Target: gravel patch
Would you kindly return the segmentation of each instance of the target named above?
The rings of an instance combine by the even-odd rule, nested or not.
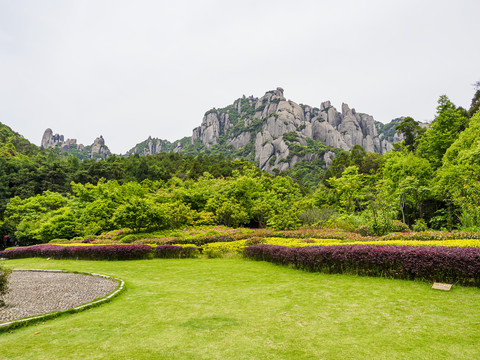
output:
[[[29,271],[22,271],[14,270],[9,277],[9,291],[4,297],[6,306],[0,308],[0,323],[6,322],[26,317],[49,313],[56,311],[64,311],[82,304],[90,302],[97,298],[102,297],[115,290],[119,283],[114,280],[97,276],[61,272]]]

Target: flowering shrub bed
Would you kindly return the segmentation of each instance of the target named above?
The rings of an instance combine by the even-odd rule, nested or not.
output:
[[[472,239],[435,240],[385,240],[363,241],[349,241],[334,239],[295,239],[273,238],[266,238],[261,241],[262,244],[277,245],[288,247],[322,246],[351,245],[384,245],[407,246],[433,246],[456,247],[480,247],[480,240]]]
[[[274,237],[268,238],[259,238],[253,237],[248,239],[224,242],[215,242],[204,244],[198,248],[203,254],[210,258],[216,258],[234,254],[241,254],[245,247],[258,244],[283,246],[288,248],[299,247],[326,246],[357,245],[370,245],[387,246],[391,245],[398,246],[420,246],[467,247],[480,247],[480,240],[463,240],[425,241],[408,240],[368,241],[358,241],[358,242],[335,239],[318,239],[312,238],[308,239],[294,238],[278,238]],[[192,246],[187,244],[173,244],[176,246],[185,247]],[[171,245],[159,245],[157,248],[164,246],[166,247]]]
[[[191,246],[182,246],[164,245],[160,245],[155,248],[155,256],[159,258],[194,258],[199,255],[199,251],[197,247]]]
[[[203,246],[202,249],[203,254],[204,254],[211,258],[221,257],[230,253],[235,254],[233,253],[242,254],[243,249],[246,245],[246,240],[238,240],[239,241],[209,243]]]
[[[285,238],[290,238],[305,239],[309,238],[320,239],[334,239],[343,240],[358,241],[363,240],[365,241],[378,239],[373,236],[363,236],[357,233],[352,232],[348,232],[344,230],[339,229],[321,228],[301,228],[297,230],[283,231],[270,231],[266,230],[264,234],[258,234],[258,236],[270,237]]]
[[[335,239],[323,239],[311,238],[307,239],[283,238],[271,237],[273,238],[268,238],[262,239],[262,244],[275,245],[283,246],[288,247],[297,247],[318,246],[327,246],[340,245],[345,243],[345,240]]]
[[[298,230],[288,231],[276,231],[269,229],[255,229],[257,230],[243,229],[242,231],[210,235],[163,238],[156,238],[139,240],[140,243],[167,244],[192,244],[198,246],[220,242],[233,242],[241,240],[248,240],[252,238],[261,238],[263,243],[269,243],[282,242],[278,239],[284,239],[293,246],[295,240],[299,241],[304,240],[317,242],[323,245],[360,243],[371,244],[375,243],[390,244],[386,241],[396,240],[401,241],[423,241],[468,240],[480,240],[480,232],[464,232],[460,231],[447,233],[443,232],[430,231],[420,232],[394,233],[380,237],[370,236],[363,236],[357,233],[348,232],[341,230],[327,229],[302,228]],[[477,246],[475,241],[469,245],[465,242],[463,245],[454,245],[446,244],[443,246]],[[296,242],[299,244],[294,246],[307,246],[300,242]],[[423,246],[419,242],[415,246]],[[438,245],[432,243],[428,246]],[[249,233],[243,230],[250,230]],[[401,245],[408,245],[405,242]]]
[[[189,233],[184,231],[180,232],[168,232],[169,237],[150,237],[138,239],[136,243],[158,244],[159,245],[167,244],[171,245],[182,244],[190,244],[198,246],[203,246],[207,244],[233,242],[255,238],[273,238],[296,239],[333,239],[355,241],[372,241],[379,238],[368,236],[362,236],[359,234],[346,232],[342,230],[330,229],[324,229],[302,228],[298,230],[290,231],[275,231],[271,229],[230,229],[226,228],[221,231],[216,232],[212,230],[199,232],[192,231]],[[179,235],[184,234],[184,236]]]
[[[342,244],[349,245],[359,244],[366,245],[384,245],[407,246],[427,246],[460,247],[480,247],[480,240],[474,239],[454,239],[450,240],[380,240],[376,241],[346,242]]]
[[[267,245],[254,245],[245,248],[243,253],[245,257],[255,260],[269,261],[276,264],[292,266],[298,269],[317,272],[355,274],[367,276],[379,276],[413,280],[438,281],[468,285],[480,286],[480,248],[428,247],[394,246],[350,245],[288,248],[283,246]]]
[[[456,231],[452,232],[430,231],[423,231],[421,232],[393,233],[383,236],[380,240],[388,240],[392,239],[401,240],[421,240],[419,241],[428,240],[442,240],[465,239],[480,239],[480,232]]]
[[[98,239],[106,241],[111,240],[116,240],[128,234],[130,234],[133,232],[129,229],[118,229],[120,230],[115,230],[102,233],[98,238]]]
[[[49,245],[36,245],[36,246],[13,248],[0,252],[0,257],[12,259],[18,258],[37,257],[42,257],[58,259],[71,259],[94,260],[131,260],[148,258],[152,252],[152,248],[147,245],[108,245],[86,246],[71,246]]]

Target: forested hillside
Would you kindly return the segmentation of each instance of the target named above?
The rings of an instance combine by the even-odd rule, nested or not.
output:
[[[7,127],[1,127],[0,178],[0,233],[22,244],[46,242],[56,238],[89,237],[111,230],[125,228],[138,232],[216,224],[231,226],[268,227],[287,229],[305,225],[328,226],[358,231],[363,234],[383,234],[397,230],[455,229],[480,230],[480,116],[477,90],[469,111],[454,105],[445,95],[439,98],[435,120],[426,128],[410,117],[400,119],[394,129],[405,138],[386,154],[368,153],[358,144],[349,151],[339,151],[327,171],[318,163],[304,159],[287,171],[274,174],[264,172],[247,162],[233,161],[222,156],[186,155],[175,153],[160,153],[155,155],[122,157],[111,155],[105,160],[79,160],[74,157],[61,157],[50,151],[36,147]],[[295,142],[295,134],[282,137],[287,141]]]

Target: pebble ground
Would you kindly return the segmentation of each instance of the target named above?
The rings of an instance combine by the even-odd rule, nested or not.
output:
[[[118,285],[116,281],[102,277],[79,274],[56,272],[28,271],[16,271],[14,270],[9,277],[9,292],[3,297],[6,305],[0,308],[0,324],[6,322],[26,317],[33,316],[58,311],[66,310],[102,297],[115,290]]]

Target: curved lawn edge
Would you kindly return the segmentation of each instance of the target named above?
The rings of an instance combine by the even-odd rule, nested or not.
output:
[[[19,319],[3,323],[0,323],[0,333],[17,328],[30,325],[42,321],[55,318],[67,314],[77,313],[85,310],[99,306],[110,301],[115,297],[122,293],[125,289],[125,283],[122,279],[102,274],[81,272],[76,271],[56,270],[34,269],[14,269],[14,271],[27,272],[42,272],[65,273],[70,273],[94,276],[101,277],[116,281],[118,285],[115,290],[107,294],[103,297],[95,299],[91,301],[66,310],[52,312]]]

